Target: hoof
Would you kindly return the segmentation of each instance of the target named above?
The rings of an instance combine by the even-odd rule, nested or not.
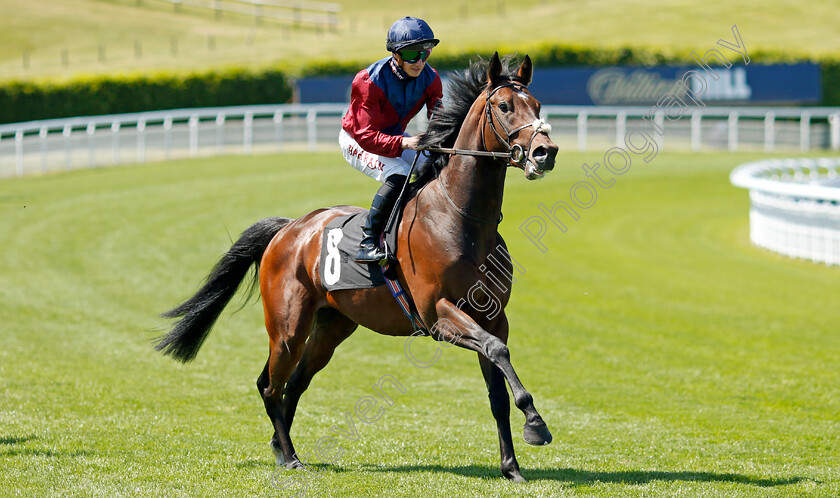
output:
[[[280,445],[276,440],[272,439],[269,444],[270,444],[273,453],[275,457],[276,466],[281,467],[285,466],[286,462],[282,449]]]
[[[528,482],[520,475],[522,474],[517,473],[517,474],[510,476],[508,476],[508,478],[511,482],[518,483],[523,483]]]
[[[298,460],[296,459],[286,463],[286,468],[292,470],[305,470],[305,466]]]
[[[543,423],[538,425],[532,426],[525,424],[523,431],[523,438],[528,444],[535,445],[546,445],[552,442],[552,436],[545,423]]]

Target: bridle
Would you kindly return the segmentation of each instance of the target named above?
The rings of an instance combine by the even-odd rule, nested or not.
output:
[[[509,131],[504,124],[497,113],[490,100],[495,93],[501,89],[509,87],[519,91],[525,90],[527,86],[515,81],[511,81],[488,90],[488,94],[486,99],[485,112],[486,119],[490,127],[500,144],[504,145],[510,155],[510,164],[521,168],[527,160],[526,150],[519,144],[510,145],[511,136],[529,127],[533,127],[534,131],[529,139],[527,151],[530,152],[534,140],[539,133],[543,132],[547,134],[551,131],[551,126],[541,118],[539,118],[532,122],[520,126]],[[500,125],[507,138],[502,137],[496,127],[496,121]],[[486,150],[485,139],[484,134],[482,134],[482,148]]]
[[[527,88],[524,84],[516,81],[509,81],[492,89],[488,88],[485,107],[485,120],[497,138],[498,142],[506,148],[508,152],[501,152],[487,151],[484,132],[481,136],[483,150],[476,150],[445,148],[426,148],[421,150],[432,152],[455,155],[462,155],[486,157],[491,157],[497,160],[507,160],[509,166],[523,167],[527,160],[526,149],[519,144],[510,145],[511,136],[529,127],[534,127],[534,131],[528,143],[527,151],[530,151],[534,140],[539,133],[547,133],[551,132],[551,127],[542,117],[513,129],[508,130],[493,107],[490,99],[495,93],[504,88],[513,88],[517,90],[523,90]],[[497,121],[507,137],[501,135],[496,126]]]
[[[516,81],[509,81],[492,89],[488,87],[485,108],[485,116],[486,124],[490,126],[499,143],[506,148],[508,152],[501,152],[487,151],[483,129],[481,134],[482,150],[474,150],[447,148],[429,148],[421,149],[426,151],[454,155],[462,155],[484,157],[491,157],[497,160],[507,160],[507,165],[524,168],[528,157],[526,150],[519,144],[510,145],[511,136],[529,127],[533,127],[534,131],[529,139],[527,151],[530,152],[534,140],[539,133],[547,133],[551,132],[551,126],[544,120],[540,118],[510,130],[506,127],[493,107],[490,99],[495,93],[503,88],[513,88],[520,91],[528,88],[523,84]],[[497,219],[486,219],[471,215],[455,204],[449,195],[442,179],[438,174],[441,187],[445,197],[452,207],[462,216],[470,220],[485,224],[499,224],[502,219],[501,211]],[[496,126],[496,121],[505,133],[506,138],[501,135]]]

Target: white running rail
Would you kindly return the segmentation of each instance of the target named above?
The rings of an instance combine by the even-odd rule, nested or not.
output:
[[[731,182],[736,186],[749,189],[750,203],[750,238],[754,244],[788,256],[834,265],[840,265],[840,165],[840,157],[812,159],[773,159],[748,163],[738,166],[730,175]]]
[[[287,148],[314,151],[327,145],[335,149],[340,128],[340,118],[347,106],[343,104],[279,104],[210,108],[197,108],[48,120],[0,125],[0,178],[75,169],[217,155],[280,151]]]
[[[0,125],[0,178],[75,169],[213,155],[294,150],[336,149],[341,117],[348,105],[340,104],[286,104],[184,109],[115,115],[69,118]],[[778,151],[824,149],[840,151],[840,107],[769,108],[742,107],[709,107],[689,111],[677,120],[658,112],[652,120],[665,134],[656,136],[658,150]],[[650,108],[597,106],[542,106],[542,117],[552,128],[552,138],[564,150],[606,150],[614,146],[624,147],[625,135],[631,129],[651,130]],[[409,133],[415,134],[426,127],[425,112],[409,125]]]

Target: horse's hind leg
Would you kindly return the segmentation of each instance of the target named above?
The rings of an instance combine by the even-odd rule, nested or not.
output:
[[[272,410],[269,409],[269,405],[265,401],[263,395],[264,391],[269,387],[269,362],[267,361],[265,366],[256,383],[258,391],[266,406],[267,413],[272,422],[272,426],[274,426],[274,420],[272,417]],[[285,458],[278,437],[276,429],[270,441],[270,445],[275,456],[277,466],[285,465]]]
[[[275,432],[271,442],[278,463],[285,463],[286,467],[302,469],[303,466],[296,455],[284,416],[283,391],[293,369],[300,359],[307,338],[312,328],[315,311],[310,303],[305,303],[305,293],[301,295],[304,299],[294,299],[301,309],[291,309],[288,302],[276,303],[264,293],[264,307],[266,311],[266,326],[270,341],[270,354],[264,374],[267,374],[267,386],[265,380],[265,376],[261,375],[257,385],[263,388],[261,392],[267,414],[273,423]],[[281,293],[286,296],[291,294]]]
[[[312,333],[306,344],[303,355],[301,359],[286,385],[284,396],[284,418],[288,429],[291,428],[298,403],[301,396],[308,387],[313,377],[328,364],[336,348],[348,337],[354,332],[358,325],[354,322],[339,312],[331,308],[323,308],[317,313]]]

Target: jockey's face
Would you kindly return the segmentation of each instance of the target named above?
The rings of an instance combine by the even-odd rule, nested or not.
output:
[[[393,55],[399,66],[409,77],[414,78],[418,77],[421,73],[425,66],[425,60],[420,59],[413,63],[409,63],[402,59],[399,53],[395,52]]]

